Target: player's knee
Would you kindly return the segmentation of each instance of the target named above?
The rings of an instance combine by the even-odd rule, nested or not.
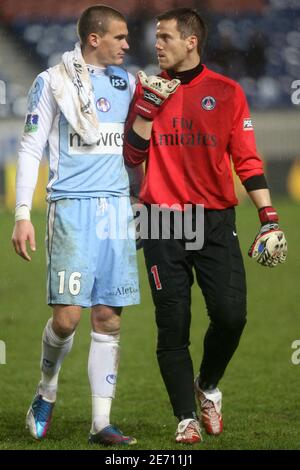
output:
[[[223,329],[234,330],[238,330],[242,331],[247,321],[246,316],[246,302],[239,302],[231,300],[226,299],[217,305],[216,305],[214,309],[210,309],[209,314],[212,321]]]
[[[75,324],[69,320],[59,320],[55,319],[57,320],[53,320],[53,329],[56,335],[61,338],[65,338],[73,334],[76,328],[77,324]]]
[[[156,309],[156,322],[158,331],[157,352],[159,355],[161,351],[170,350],[183,349],[188,347],[189,343],[190,320],[191,318],[189,304],[187,303],[179,303],[170,308],[164,308]]]
[[[91,317],[91,321],[93,330],[97,333],[101,333],[109,335],[118,335],[120,331],[121,313],[121,308],[106,306],[100,305],[102,306],[93,307]]]
[[[53,318],[52,327],[57,336],[61,338],[65,338],[73,334],[80,320],[81,312],[81,307],[65,306],[54,306],[53,313]]]
[[[240,334],[243,330],[246,324],[246,316],[242,316],[238,314],[239,315],[234,315],[228,316],[220,321],[219,323],[219,327],[223,329],[221,330],[233,331]]]

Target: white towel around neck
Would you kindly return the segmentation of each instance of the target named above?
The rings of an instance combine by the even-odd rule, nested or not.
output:
[[[61,111],[71,126],[80,136],[86,144],[91,145],[96,143],[100,137],[100,124],[97,117],[94,101],[93,88],[87,68],[81,52],[80,44],[76,42],[75,49],[64,53],[62,57],[62,61],[57,65],[49,69],[50,79],[50,86],[56,101]]]

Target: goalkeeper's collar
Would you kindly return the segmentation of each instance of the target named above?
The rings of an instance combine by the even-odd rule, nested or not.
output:
[[[182,84],[187,84],[191,82],[194,78],[201,74],[204,68],[202,64],[201,65],[201,61],[195,68],[180,72],[177,72],[171,69],[166,71],[168,75],[171,79],[178,79],[180,80]]]

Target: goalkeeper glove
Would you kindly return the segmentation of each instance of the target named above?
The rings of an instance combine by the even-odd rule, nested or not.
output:
[[[135,112],[139,115],[149,120],[153,120],[160,108],[160,107],[169,96],[174,93],[180,84],[180,80],[174,79],[170,81],[158,76],[148,76],[142,71],[137,72],[137,76],[141,84],[142,88],[143,95],[139,97],[135,104]]]
[[[287,244],[284,233],[279,228],[278,221],[279,219],[276,210],[270,206],[259,209],[259,216],[261,223],[261,228],[247,254],[252,258],[256,259],[257,262],[264,266],[271,267],[275,267],[278,263],[282,263],[286,260],[287,252]]]

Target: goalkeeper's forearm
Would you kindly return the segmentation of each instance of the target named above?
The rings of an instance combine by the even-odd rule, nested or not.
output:
[[[249,196],[255,205],[258,210],[264,207],[271,206],[272,206],[271,198],[269,189],[265,188],[266,189],[259,189],[251,191],[248,192]]]

